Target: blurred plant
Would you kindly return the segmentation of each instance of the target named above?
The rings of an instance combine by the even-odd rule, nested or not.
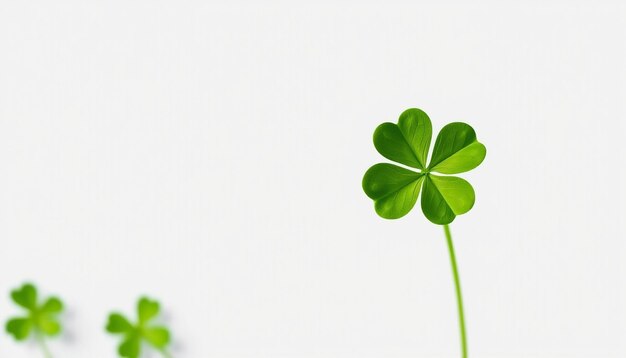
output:
[[[36,287],[32,284],[26,282],[22,287],[11,292],[11,297],[14,302],[26,310],[26,315],[12,318],[6,323],[6,331],[19,341],[23,341],[30,337],[32,334],[43,352],[45,357],[51,358],[52,356],[46,345],[45,336],[56,336],[61,332],[62,328],[58,320],[57,315],[63,311],[63,302],[57,297],[50,297],[44,300],[42,304],[38,304],[38,295]]]
[[[160,309],[159,303],[146,297],[143,297],[138,300],[137,309],[138,322],[132,325],[129,320],[120,313],[110,313],[106,329],[110,333],[123,335],[123,339],[118,348],[118,352],[121,357],[132,358],[140,357],[142,345],[145,343],[161,353],[165,358],[172,358],[166,348],[170,341],[170,332],[165,326],[153,325],[150,322],[158,316]]]
[[[374,200],[376,213],[385,219],[397,219],[407,214],[414,206],[423,185],[421,204],[422,210],[427,219],[436,224],[443,225],[450,257],[456,290],[462,350],[462,356],[467,358],[467,344],[464,314],[459,276],[449,225],[459,215],[466,213],[473,207],[475,200],[475,193],[470,183],[460,178],[452,176],[439,176],[431,173],[454,174],[468,171],[476,167],[485,159],[486,147],[477,140],[475,132],[468,124],[458,122],[450,123],[442,128],[437,137],[430,162],[426,166],[432,135],[432,124],[426,113],[419,109],[413,108],[405,111],[401,114],[398,123],[384,123],[378,126],[374,133],[373,142],[378,152],[388,159],[418,170],[414,171],[390,163],[379,163],[368,169],[363,178],[362,185],[367,196]]]

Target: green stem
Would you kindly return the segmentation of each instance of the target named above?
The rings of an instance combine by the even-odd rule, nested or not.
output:
[[[52,355],[48,348],[44,338],[40,333],[36,333],[36,340],[39,346],[43,352],[45,358],[52,358]]]
[[[161,351],[161,355],[162,354],[164,358],[172,358],[171,354],[165,349],[162,349]]]
[[[463,304],[461,290],[460,282],[456,260],[454,248],[452,241],[449,225],[444,225],[444,230],[447,241],[447,243],[454,279],[456,291],[459,320],[461,337],[462,351],[462,357],[467,358],[468,355],[467,350],[467,344],[465,324]]]

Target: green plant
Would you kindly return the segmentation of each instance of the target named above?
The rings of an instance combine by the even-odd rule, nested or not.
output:
[[[171,357],[166,348],[170,341],[170,333],[167,327],[150,324],[158,315],[160,311],[160,307],[159,303],[146,297],[141,297],[137,304],[137,310],[138,322],[132,325],[129,320],[120,313],[111,313],[108,318],[106,329],[109,333],[123,335],[123,339],[118,348],[118,352],[121,357],[136,358],[140,356],[143,343],[147,344],[157,350],[165,357]]]
[[[57,297],[49,297],[39,305],[37,289],[33,284],[27,283],[20,288],[13,290],[10,296],[15,303],[26,310],[26,315],[12,318],[6,323],[6,331],[19,341],[24,341],[33,334],[38,344],[47,358],[53,357],[47,347],[45,340],[45,336],[55,336],[61,333],[62,328],[57,316],[63,311],[63,302]]]
[[[373,139],[375,147],[379,153],[388,159],[418,170],[414,171],[393,164],[385,163],[376,164],[368,169],[363,178],[362,185],[367,196],[374,200],[376,213],[385,219],[397,219],[407,214],[414,206],[422,189],[421,205],[422,210],[427,219],[436,224],[443,225],[451,262],[456,291],[461,338],[462,356],[467,358],[467,343],[463,305],[459,276],[449,225],[457,216],[466,213],[473,207],[475,200],[475,192],[468,182],[458,177],[433,175],[433,172],[444,174],[455,174],[468,171],[476,167],[485,159],[486,147],[477,141],[475,131],[467,124],[459,122],[450,123],[442,128],[437,137],[429,165],[426,164],[432,136],[432,124],[426,113],[419,109],[413,108],[405,111],[401,114],[398,123],[384,123],[378,126],[374,133]]]

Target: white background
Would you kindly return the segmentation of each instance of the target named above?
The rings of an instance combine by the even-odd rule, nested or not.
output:
[[[529,2],[525,5],[497,2],[363,4],[359,2],[235,4],[182,1],[2,1],[0,15],[0,320],[19,312],[8,299],[8,291],[29,279],[48,293],[60,294],[69,307],[64,319],[67,335],[49,344],[58,357],[113,357],[118,340],[103,333],[107,313],[114,309],[130,313],[140,293],[161,299],[174,335],[174,357],[458,357],[459,341],[453,285],[442,228],[429,223],[418,208],[398,221],[379,219],[361,188],[361,176],[370,165],[384,160],[373,148],[371,136],[378,123],[393,121],[405,108],[420,107],[430,115],[436,132],[449,121],[467,121],[489,149],[484,164],[464,176],[478,192],[475,208],[452,224],[466,302],[470,353],[475,357],[626,357],[626,140],[626,5],[608,2]],[[39,357],[36,347],[18,345],[4,332],[0,337],[0,357]]]

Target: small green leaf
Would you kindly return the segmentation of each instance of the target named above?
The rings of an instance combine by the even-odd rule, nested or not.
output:
[[[422,182],[423,174],[418,173],[390,164],[384,163],[380,163],[373,166],[365,173],[362,185],[366,194],[375,201],[375,209],[379,216],[389,219],[396,219],[405,215],[412,209],[416,202]]]
[[[428,220],[436,224],[441,225],[449,224],[454,220],[456,216],[443,197],[428,175],[424,181],[424,184],[421,202],[422,210]]]
[[[365,174],[362,182],[364,191],[371,199],[376,200],[392,194],[420,178],[422,174],[411,171],[398,166],[386,163],[379,163],[371,167]]]
[[[466,213],[473,207],[475,200],[475,193],[470,183],[463,179],[452,176],[437,176],[430,174],[430,179],[444,199],[446,203],[454,213],[456,215],[460,215]]]
[[[55,297],[51,297],[46,300],[46,301],[43,306],[42,305],[41,311],[47,313],[58,313],[62,311],[63,309],[63,304],[61,300],[59,298]]]
[[[124,340],[120,345],[118,349],[118,353],[123,357],[130,358],[135,358],[139,357],[141,344],[139,337],[131,336]]]
[[[37,303],[37,291],[35,287],[31,284],[26,283],[20,288],[12,291],[11,296],[14,302],[22,307],[27,309],[32,310],[36,309]]]
[[[484,159],[486,154],[486,150],[485,146],[477,141],[475,132],[472,127],[464,123],[458,122],[447,124],[441,131],[436,140],[429,168],[433,171],[446,174],[454,174],[468,171],[478,166]]]
[[[156,326],[158,327],[153,327],[144,329],[143,333],[143,337],[152,345],[156,348],[161,349],[165,347],[169,342],[170,338],[170,334],[168,330],[164,327],[160,327]]]
[[[33,326],[31,320],[27,318],[13,318],[8,321],[6,325],[6,329],[7,333],[11,334],[17,340],[25,340],[31,332]]]
[[[437,176],[430,174],[425,180],[422,198],[422,209],[425,215],[431,222],[441,225],[449,224],[455,219],[456,215],[460,215],[469,211],[473,206],[475,199],[475,194],[471,185],[466,181],[457,177]]]
[[[432,127],[431,122],[426,113],[418,109],[414,108],[405,111],[401,114],[397,125],[392,123],[384,123],[378,126],[374,133],[374,144],[379,153],[388,159],[392,160],[411,167],[421,169],[425,168],[429,148],[432,135]]]
[[[149,299],[145,297],[143,297],[139,300],[137,308],[139,321],[141,323],[146,322],[155,317],[159,312],[160,308],[158,302]]]
[[[109,315],[108,322],[106,328],[107,331],[111,333],[126,333],[132,331],[133,327],[129,321],[125,317],[117,313],[113,313]]]

